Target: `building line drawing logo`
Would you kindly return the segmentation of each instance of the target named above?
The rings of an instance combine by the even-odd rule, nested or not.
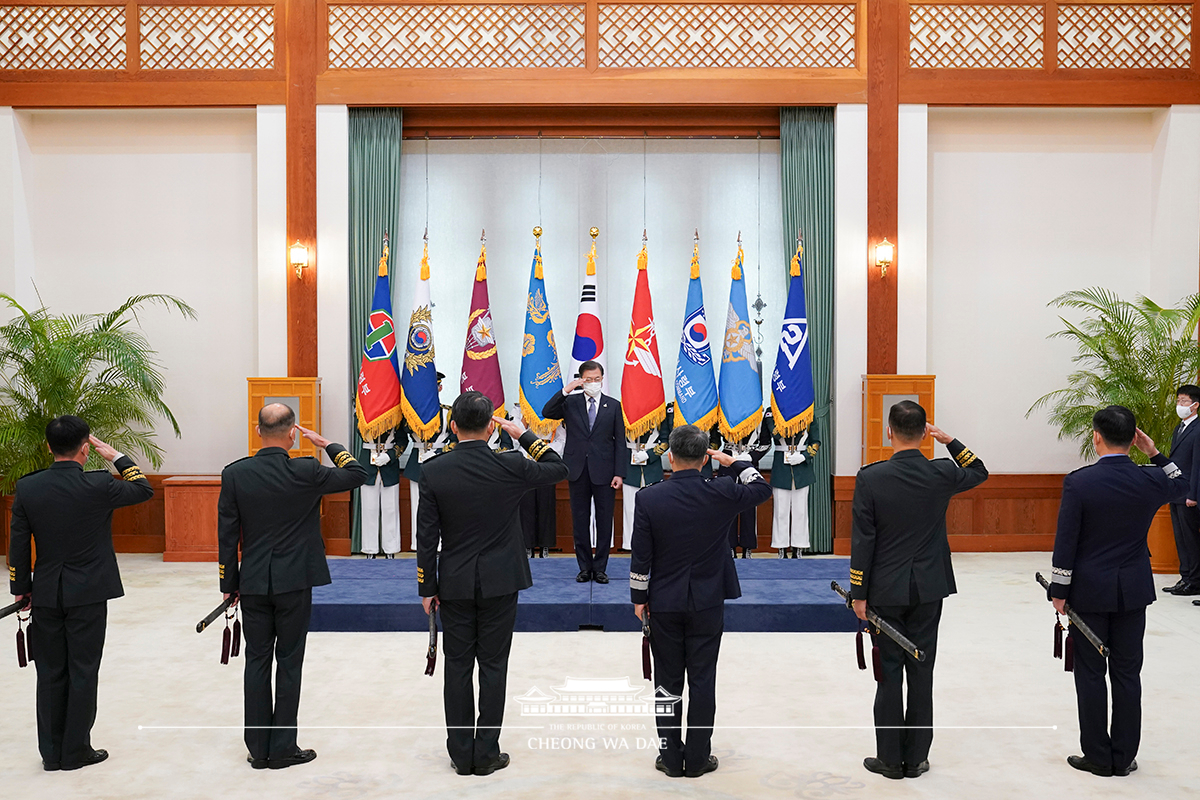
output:
[[[631,684],[628,677],[613,679],[582,679],[566,677],[563,686],[552,688],[553,695],[545,693],[534,685],[526,694],[514,698],[521,706],[521,716],[621,716],[664,715],[671,714],[682,698],[672,695],[660,686],[652,692]]]

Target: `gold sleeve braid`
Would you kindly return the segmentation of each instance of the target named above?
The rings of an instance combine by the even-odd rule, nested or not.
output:
[[[121,478],[125,481],[132,481],[145,479],[145,476],[141,469],[136,464],[121,471]]]
[[[661,442],[652,449],[655,454],[660,456],[666,453],[669,449],[669,442]]]
[[[809,457],[815,456],[819,449],[821,443],[815,443],[808,446],[807,449],[807,453]]]
[[[851,584],[853,586],[863,586],[863,571],[850,568]]]
[[[224,564],[218,564],[219,570],[219,579],[223,579],[226,577],[225,572],[226,568]]]
[[[333,458],[335,465],[340,468],[344,468],[351,462],[355,460],[353,456],[348,451],[342,450],[336,454]]]
[[[424,583],[425,576],[424,573],[424,568],[418,567],[417,571],[418,583]]]
[[[978,459],[973,452],[965,448],[954,457],[958,465],[964,468],[968,466]]]
[[[9,572],[10,581],[16,581],[16,566],[8,566]]]
[[[528,449],[529,455],[536,461],[540,461],[547,451],[551,449],[545,441],[538,439],[531,444]]]

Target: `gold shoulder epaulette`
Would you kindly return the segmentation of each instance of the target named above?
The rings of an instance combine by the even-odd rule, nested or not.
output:
[[[357,461],[347,450],[343,450],[334,455],[333,460],[336,466],[340,468],[345,468],[349,463]]]

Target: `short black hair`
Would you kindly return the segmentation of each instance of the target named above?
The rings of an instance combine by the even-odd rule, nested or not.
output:
[[[1200,402],[1200,386],[1189,384],[1185,384],[1178,387],[1175,395],[1185,395],[1193,402]]]
[[[579,369],[577,374],[580,378],[585,371],[595,370],[599,370],[602,376],[604,375],[604,369],[603,365],[596,361],[592,360],[589,360],[582,363],[579,368]]]
[[[1132,411],[1125,407],[1117,405],[1111,405],[1096,412],[1092,419],[1093,428],[1109,446],[1121,448],[1127,448],[1132,444],[1136,431],[1136,420]]]
[[[697,463],[702,462],[709,448],[709,438],[708,433],[693,425],[685,425],[674,428],[669,437],[669,445],[671,453],[676,460],[686,463]]]
[[[894,436],[907,442],[919,440],[924,436],[927,422],[926,412],[919,404],[910,400],[902,400],[891,407],[888,418],[888,423],[892,430]]]
[[[494,412],[494,405],[488,396],[478,391],[469,391],[461,394],[457,397],[452,406],[451,416],[460,432],[474,434],[483,432],[492,419]]]
[[[71,415],[62,415],[53,419],[46,427],[46,439],[53,454],[65,457],[75,455],[88,440],[90,435],[90,428],[87,422],[79,417]]]
[[[259,435],[268,437],[286,434],[296,423],[295,411],[285,404],[270,404],[260,409],[258,416]],[[275,410],[273,406],[281,406],[286,410],[282,412]]]

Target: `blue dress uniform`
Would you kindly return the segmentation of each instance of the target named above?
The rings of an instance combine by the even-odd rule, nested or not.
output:
[[[770,498],[770,486],[750,463],[734,462],[725,477],[706,479],[696,470],[676,470],[671,479],[648,487],[639,493],[633,529],[630,584],[633,603],[647,604],[651,612],[651,641],[657,685],[675,697],[682,697],[685,673],[690,693],[686,745],[682,737],[682,701],[673,705],[671,714],[657,716],[661,758],[668,774],[699,774],[709,762],[712,727],[716,709],[715,690],[716,667],[723,627],[723,602],[741,595],[737,574],[728,546],[728,527],[735,517]]]
[[[745,438],[737,442],[725,444],[724,451],[749,464],[757,469],[762,459],[771,448],[773,428],[770,409],[765,409],[761,426]],[[740,513],[731,524],[729,532],[729,547],[733,550],[741,546],[743,559],[749,557],[749,553],[757,547],[757,508],[753,508]],[[728,470],[720,469],[718,475],[728,474]]]
[[[1156,599],[1146,539],[1154,514],[1163,504],[1184,498],[1189,490],[1189,477],[1160,453],[1152,459],[1155,466],[1139,467],[1126,455],[1103,456],[1094,464],[1074,471],[1064,479],[1053,557],[1050,597],[1065,599],[1078,615],[1110,648],[1108,663],[1090,643],[1080,637],[1073,646],[1081,747],[1084,758],[1109,774],[1128,774],[1139,746],[1141,717],[1141,671],[1146,607]],[[1111,680],[1112,707],[1111,734],[1108,723],[1108,689],[1105,682],[1106,666]]]
[[[989,475],[982,461],[955,438],[946,446],[953,459],[928,460],[919,450],[896,451],[890,459],[862,467],[857,475],[852,508],[851,597],[866,602],[878,615],[908,637],[928,658],[919,663],[885,635],[873,634],[874,644],[879,646],[884,680],[878,683],[874,707],[878,759],[888,766],[917,768],[927,759],[933,736],[933,679],[938,629],[943,599],[956,591],[945,520],[948,503],[953,496],[983,483]],[[903,685],[906,675],[908,683],[907,705],[904,700]]]
[[[111,523],[113,509],[148,501],[155,492],[133,460],[121,455],[113,462],[122,479],[117,481],[108,470],[85,471],[77,461],[56,461],[51,467],[26,475],[17,482],[12,510],[9,562],[10,592],[15,595],[32,594],[31,642],[37,674],[36,706],[39,749],[46,770],[73,769],[96,760],[89,735],[95,719],[99,671],[105,638],[108,600],[124,596],[112,540]],[[32,541],[37,545],[37,566],[31,577]]]
[[[1200,507],[1186,505],[1187,500],[1200,500],[1200,425],[1194,415],[1190,420],[1180,423],[1173,433],[1169,458],[1188,476],[1189,492],[1170,503],[1170,511],[1174,536],[1180,565],[1180,582],[1170,589],[1171,593],[1183,595],[1200,595]]]
[[[810,533],[808,513],[808,489],[815,481],[814,459],[820,446],[819,429],[814,420],[807,429],[786,438],[772,427],[773,443],[775,448],[770,479],[773,490],[773,522],[771,547],[778,549],[782,559],[789,547],[793,558],[799,557],[801,550],[810,547]]]
[[[671,429],[670,415],[656,429],[649,431],[636,439],[625,439],[629,454],[629,465],[622,488],[623,512],[622,547],[628,549],[631,545],[631,537],[633,526],[636,497],[640,490],[664,479],[663,456],[669,448],[668,442]]]
[[[402,425],[381,435],[375,441],[364,441],[358,461],[367,473],[367,480],[360,489],[360,551],[373,557],[380,552],[390,555],[400,551],[401,545],[399,518],[399,489],[400,475],[399,458],[406,448],[409,440],[407,426]],[[383,467],[373,462],[380,455],[386,455],[387,459]]]

